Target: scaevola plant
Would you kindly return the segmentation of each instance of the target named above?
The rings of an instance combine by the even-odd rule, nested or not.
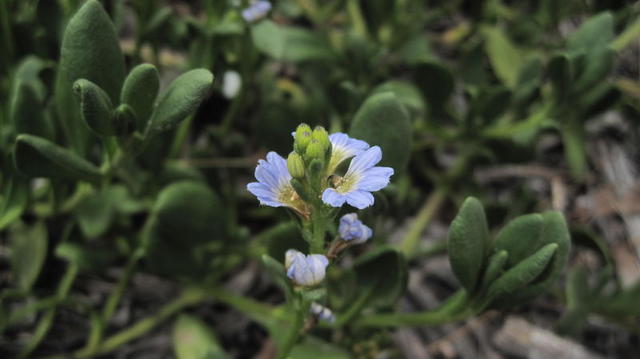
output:
[[[300,124],[293,134],[294,139],[293,150],[286,159],[274,152],[269,152],[264,160],[260,160],[255,171],[256,182],[248,184],[247,189],[258,198],[260,204],[273,207],[284,207],[294,213],[303,238],[308,244],[311,253],[307,254],[291,249],[286,252],[284,267],[279,270],[293,288],[289,303],[296,313],[290,334],[280,349],[280,357],[285,358],[299,337],[305,318],[311,319],[309,313],[322,320],[333,322],[335,318],[329,309],[318,303],[325,299],[326,293],[323,284],[327,268],[346,247],[366,242],[373,234],[372,229],[360,222],[356,213],[345,214],[339,221],[338,234],[332,242],[326,242],[327,234],[341,207],[348,205],[363,210],[376,202],[372,193],[387,186],[394,172],[393,168],[376,166],[382,160],[382,149],[377,146],[371,146],[364,141],[352,138],[343,133],[328,134],[321,125],[313,129],[306,124]],[[350,161],[345,172],[341,173],[339,169],[346,161]],[[264,262],[273,265],[273,259]]]

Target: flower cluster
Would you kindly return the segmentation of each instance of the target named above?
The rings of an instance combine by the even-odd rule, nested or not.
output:
[[[339,235],[326,250],[324,241],[327,231],[328,221],[334,217],[340,207],[347,204],[359,209],[364,209],[374,204],[373,192],[380,190],[387,186],[394,172],[392,168],[376,166],[382,160],[382,149],[377,146],[371,146],[364,141],[352,138],[343,133],[328,134],[324,128],[319,126],[312,130],[307,124],[301,124],[293,134],[294,140],[293,150],[286,159],[274,152],[269,152],[264,160],[259,161],[254,173],[257,181],[248,184],[247,189],[258,198],[261,204],[274,207],[285,207],[297,212],[304,239],[309,243],[312,254],[307,255],[292,249],[287,251],[285,260],[286,274],[297,287],[311,287],[322,283],[330,259],[336,258],[340,252],[349,246],[366,242],[372,235],[372,230],[360,221],[356,213],[345,214],[340,220],[338,231]]]

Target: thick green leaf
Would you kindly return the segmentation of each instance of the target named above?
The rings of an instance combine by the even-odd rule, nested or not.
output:
[[[516,84],[521,67],[525,64],[525,56],[521,50],[515,46],[501,28],[497,27],[483,27],[482,32],[484,39],[485,51],[488,56],[493,69],[496,75],[506,87],[513,88]]]
[[[208,96],[213,80],[213,76],[211,72],[205,69],[195,69],[181,75],[169,85],[167,89],[161,94],[157,101],[155,109],[152,115],[147,128],[147,135],[150,139],[160,133],[174,128],[192,112],[195,111],[202,101]]]
[[[176,320],[173,328],[172,339],[174,351],[177,359],[222,359],[229,358],[220,345],[214,333],[206,324],[196,317],[186,314],[181,314]]]
[[[26,134],[22,134],[17,137],[16,142],[14,157],[16,167],[24,174],[30,177],[42,177],[57,178],[73,180],[83,180],[91,182],[96,182],[100,180],[101,174],[98,168],[89,162],[74,153],[47,140],[39,137]]]
[[[26,56],[18,65],[13,76],[12,93],[16,93],[19,85],[24,83],[32,87],[36,95],[39,102],[42,102],[45,98],[47,89],[40,77],[42,71],[52,66],[50,62],[44,60],[34,56]]]
[[[509,253],[508,267],[511,267],[533,254],[539,249],[543,240],[541,236],[544,226],[542,214],[531,214],[518,217],[509,222],[500,232],[496,238],[494,243],[495,251],[503,250]]]
[[[585,55],[585,62],[572,85],[572,91],[579,94],[580,93],[588,90],[593,86],[604,80],[611,71],[613,67],[615,56],[615,52],[609,48],[604,47],[602,48],[592,50]]]
[[[570,52],[588,52],[594,49],[608,47],[614,36],[614,21],[612,14],[609,12],[604,12],[590,18],[586,21],[573,33],[569,37],[567,41],[567,47]]]
[[[550,243],[543,247],[531,256],[520,262],[514,267],[507,271],[495,281],[489,288],[487,296],[488,302],[496,298],[502,297],[503,302],[510,303],[514,303],[512,297],[515,294],[524,289],[541,275],[546,270],[558,248],[557,243]],[[526,299],[529,300],[534,297],[532,295]]]
[[[142,209],[139,204],[131,200],[128,196],[126,188],[121,185],[114,185],[88,196],[76,207],[75,214],[80,228],[85,237],[91,239],[98,237],[105,233],[110,227],[114,219],[116,214],[120,208],[124,209],[124,213],[130,214]]]
[[[11,232],[11,265],[12,281],[17,288],[24,291],[29,291],[37,279],[41,271],[46,258],[48,242],[48,234],[46,226],[42,222],[38,222],[29,226],[21,225]]]
[[[120,102],[129,105],[133,109],[137,119],[135,129],[141,132],[144,131],[148,120],[153,110],[154,102],[158,93],[159,87],[159,77],[157,69],[152,64],[141,64],[132,69],[124,81],[120,98]]]
[[[486,268],[483,275],[482,282],[483,289],[488,288],[489,285],[504,272],[504,268],[507,262],[509,256],[506,250],[501,250],[490,257]]]
[[[191,277],[207,274],[219,248],[223,244],[220,240],[225,237],[226,226],[222,203],[214,192],[202,183],[187,181],[172,184],[164,188],[160,193],[147,222],[144,235],[144,240],[147,251],[148,263],[153,270],[161,274],[179,277]]]
[[[352,137],[368,142],[372,146],[377,145],[382,148],[383,158],[379,165],[392,167],[398,172],[403,171],[406,167],[410,156],[412,135],[410,118],[406,110],[396,96],[392,93],[387,92],[372,95],[366,99],[356,114],[353,121],[349,132]]]
[[[58,117],[69,142],[77,152],[84,153],[89,137],[86,127],[81,120],[78,105],[72,94],[72,86],[75,81],[82,78],[93,82],[107,93],[112,103],[118,103],[120,91],[125,75],[124,61],[115,29],[108,15],[97,0],[88,0],[70,20],[65,30],[62,42],[55,94]]]
[[[25,133],[34,135],[49,139],[54,138],[54,129],[45,112],[43,102],[38,94],[37,88],[33,85],[24,81],[18,80],[15,86],[16,92],[12,95],[12,99],[10,109],[10,117],[17,133]]]
[[[368,305],[382,306],[383,307],[393,305],[400,296],[404,293],[407,283],[408,274],[406,261],[401,253],[394,249],[386,247],[382,247],[368,252],[357,259],[353,267],[356,275],[360,293],[369,293]]]
[[[326,41],[316,32],[301,28],[289,26],[278,25],[269,20],[264,20],[251,27],[251,35],[256,48],[260,51],[278,60],[282,60],[295,62],[316,61],[323,61],[330,60],[333,56],[332,50]]]
[[[489,235],[485,213],[482,204],[475,198],[469,196],[464,202],[449,229],[448,242],[448,250],[449,260],[453,271],[463,287],[471,294],[477,287],[489,241]]]
[[[514,295],[510,297],[509,301],[516,303],[524,302],[547,290],[552,283],[556,281],[562,272],[568,260],[571,242],[569,232],[564,217],[560,212],[554,211],[550,211],[542,214],[544,221],[544,227],[542,233],[542,245],[557,244],[557,250],[549,266],[541,276],[533,283],[523,290],[519,291]]]
[[[102,90],[99,86],[88,80],[84,79],[79,79],[73,84],[73,89],[80,103],[80,110],[81,116],[90,129],[94,131],[97,135],[106,136],[112,136],[118,134],[118,130],[114,120],[113,105],[107,93]]]

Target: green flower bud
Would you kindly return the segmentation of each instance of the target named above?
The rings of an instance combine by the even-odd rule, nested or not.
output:
[[[318,140],[312,139],[310,144],[307,147],[305,153],[305,160],[308,162],[314,159],[323,160],[325,156],[325,151],[326,149]]]
[[[331,145],[327,131],[321,126],[316,126],[312,134],[312,140],[315,140],[319,142],[322,146],[324,150],[324,154],[326,154],[330,148],[332,146]]]
[[[307,148],[311,141],[312,137],[312,131],[309,125],[303,123],[298,126],[296,130],[295,135],[294,149],[300,154],[304,154]]]
[[[293,178],[299,179],[304,178],[305,174],[305,165],[303,159],[299,154],[295,152],[291,152],[287,159],[287,165],[289,172]]]

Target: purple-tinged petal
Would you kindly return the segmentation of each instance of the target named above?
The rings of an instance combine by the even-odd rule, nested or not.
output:
[[[374,146],[360,154],[355,157],[350,164],[349,168],[345,176],[355,173],[361,173],[365,170],[375,166],[375,165],[381,161],[382,157],[382,152],[379,146]]]
[[[337,192],[335,189],[331,188],[326,188],[322,195],[322,200],[324,203],[329,205],[333,207],[340,207],[344,204],[346,200],[345,196]]]
[[[357,183],[356,188],[360,190],[371,191],[377,191],[385,187],[389,184],[391,175],[393,175],[394,171],[391,167],[374,167],[364,171],[359,182]]]
[[[345,194],[347,203],[350,205],[359,209],[363,209],[370,206],[374,204],[374,198],[372,194],[368,192],[364,191],[357,190]]]

